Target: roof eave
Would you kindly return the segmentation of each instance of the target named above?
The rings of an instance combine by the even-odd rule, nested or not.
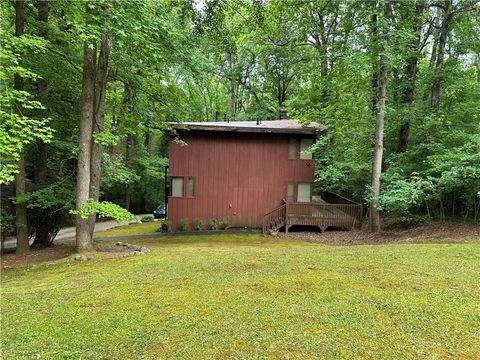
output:
[[[326,128],[322,127],[316,128],[309,127],[301,128],[281,128],[249,127],[231,126],[191,125],[192,124],[187,125],[180,123],[168,123],[172,128],[178,130],[190,130],[211,131],[234,132],[259,133],[271,133],[273,134],[277,133],[282,134],[306,134],[317,135],[326,131]]]

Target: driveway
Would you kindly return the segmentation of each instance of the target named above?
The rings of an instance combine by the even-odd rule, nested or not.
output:
[[[66,227],[61,229],[60,229],[54,240],[55,243],[58,244],[75,243],[76,229],[75,227]],[[106,221],[101,221],[96,223],[95,227],[94,232],[98,232],[107,230],[116,227],[128,224],[130,222],[118,222],[114,220],[110,220]],[[16,247],[16,237],[8,237],[4,243],[4,249],[12,249]],[[144,214],[140,215],[135,215],[140,218],[145,215]],[[30,245],[32,244],[34,239],[32,238],[30,241]]]

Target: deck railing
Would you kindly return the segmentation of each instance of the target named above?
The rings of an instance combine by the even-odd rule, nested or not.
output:
[[[360,204],[342,196],[338,194],[326,191],[321,192],[321,194],[322,199],[327,203],[332,204],[353,204],[360,205]]]
[[[317,203],[287,203],[286,208],[287,219],[286,221],[287,231],[289,226],[294,225],[306,225],[317,226],[323,229],[332,226],[351,228],[361,228],[363,211],[361,204],[339,204]]]
[[[362,205],[353,202],[349,203],[343,203],[349,200],[342,198],[337,198],[338,203],[316,202],[305,203],[297,202],[287,202],[283,199],[281,205],[267,213],[263,216],[262,231],[265,234],[273,230],[277,230],[285,226],[286,233],[290,227],[294,225],[302,225],[315,226],[319,227],[322,231],[329,227],[337,227],[349,229],[360,228],[362,224],[363,210]]]

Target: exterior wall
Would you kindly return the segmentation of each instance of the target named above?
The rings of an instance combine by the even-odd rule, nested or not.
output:
[[[188,218],[192,230],[196,218],[204,219],[206,229],[212,216],[218,219],[228,216],[233,227],[261,227],[263,215],[278,205],[287,195],[287,182],[314,182],[314,160],[289,159],[289,146],[290,138],[295,135],[237,133],[198,131],[180,131],[180,138],[189,145],[183,147],[170,141],[170,155],[169,176],[184,176],[184,197],[168,197],[168,217],[172,222],[173,229],[177,231],[180,218]],[[187,198],[187,177],[195,176],[195,197]]]

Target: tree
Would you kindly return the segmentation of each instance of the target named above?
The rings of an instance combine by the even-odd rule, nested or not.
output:
[[[387,50],[389,39],[389,22],[392,16],[392,5],[389,0],[384,6],[382,30],[382,41],[380,53],[380,60],[378,82],[378,98],[376,108],[376,119],[375,142],[372,177],[372,199],[370,203],[370,231],[375,232],[380,231],[380,214],[378,210],[380,194],[380,181],[382,170],[383,147],[385,112],[385,106],[387,91],[388,59]]]
[[[16,253],[20,255],[29,251],[28,225],[27,222],[27,211],[26,204],[18,201],[15,206],[16,218],[17,242]],[[18,168],[18,172],[15,177],[15,194],[17,198],[25,194],[25,181],[26,177],[25,164],[25,153],[23,148],[19,153]],[[24,4],[24,0],[15,0],[15,36],[19,38],[24,34],[25,25]],[[15,73],[14,80],[14,90],[21,92],[24,90],[24,82],[22,77],[19,73]],[[19,117],[23,117],[23,109],[21,101],[15,101],[14,105],[15,111]]]
[[[106,24],[102,24],[101,29],[102,33],[99,54],[97,58],[97,40],[92,38],[84,41],[84,55],[82,89],[82,99],[80,123],[79,150],[77,172],[76,205],[76,210],[80,212],[90,199],[98,202],[101,170],[101,155],[102,149],[101,144],[93,142],[93,133],[99,134],[103,129],[103,120],[105,104],[105,94],[107,82],[108,66],[108,58],[111,46],[111,40],[107,32]],[[92,237],[95,219],[93,214],[89,214],[90,220],[86,219],[79,212],[76,216],[76,237],[77,251],[84,252],[92,249]],[[87,26],[92,24],[92,17],[96,15],[94,5],[86,3],[86,16]]]

